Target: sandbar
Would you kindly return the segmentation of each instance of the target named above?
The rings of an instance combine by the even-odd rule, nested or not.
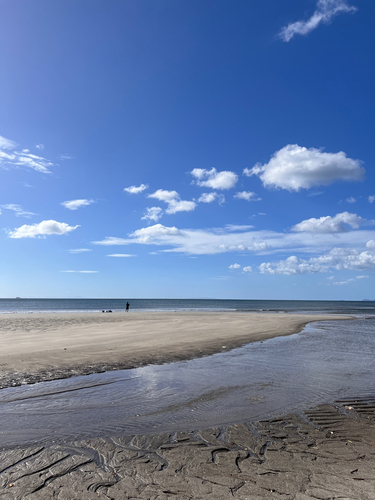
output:
[[[173,312],[51,313],[4,314],[0,316],[0,339],[2,348],[0,355],[0,388],[112,370],[133,368],[148,364],[157,364],[194,358],[236,348],[251,342],[262,341],[275,337],[299,333],[308,322],[351,319],[347,316],[270,313],[177,311]]]

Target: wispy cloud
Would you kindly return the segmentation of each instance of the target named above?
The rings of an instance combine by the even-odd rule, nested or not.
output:
[[[107,257],[124,258],[135,257],[135,255],[131,254],[110,254],[108,255],[107,256]]]
[[[73,156],[65,154],[63,154],[59,156],[59,160],[63,160],[62,161],[66,160],[70,160],[74,158]]]
[[[45,144],[37,144],[35,147],[40,150],[43,150],[45,146],[43,145]]]
[[[66,201],[61,203],[61,205],[70,210],[76,210],[82,207],[90,205],[95,201],[91,199],[75,199],[77,200]]]
[[[4,204],[6,205],[1,205],[1,209],[2,208],[6,210],[10,210],[14,212],[17,218],[18,217],[22,217],[29,218],[34,215],[36,215],[37,214],[23,210],[22,206],[17,204]]]
[[[129,193],[132,194],[138,194],[142,192],[148,188],[148,185],[142,184],[139,186],[132,186],[125,188],[124,187],[124,191]]]
[[[68,250],[69,253],[74,254],[78,254],[92,251],[92,249],[83,248],[79,248],[77,249],[72,249]]]
[[[305,21],[299,21],[291,23],[281,29],[279,36],[284,42],[288,42],[296,35],[306,35],[313,31],[321,24],[330,24],[334,17],[342,13],[352,13],[356,12],[357,8],[349,5],[345,0],[318,0],[316,9],[310,18]]]
[[[338,246],[359,249],[367,243],[367,248],[371,249],[372,241],[375,249],[375,230],[350,230],[342,232],[333,232],[323,231],[319,232],[307,231],[278,232],[265,230],[252,230],[247,226],[230,227],[206,229],[181,229],[155,224],[155,225],[136,230],[125,238],[107,237],[100,241],[92,242],[98,245],[119,245],[142,244],[164,247],[161,251],[184,253],[188,255],[210,255],[224,253],[254,253],[259,255],[291,252],[318,254]]]
[[[17,143],[13,141],[0,136],[0,167],[5,169],[14,168],[29,168],[41,173],[48,174],[52,172],[48,169],[53,166],[53,163],[45,158],[31,154],[26,148],[20,151],[16,151]]]
[[[275,153],[267,164],[262,165],[258,163],[251,169],[245,168],[243,172],[245,176],[249,176],[255,175],[259,176],[265,187],[272,188],[279,188],[291,191],[298,191],[301,189],[308,189],[314,186],[328,185],[336,181],[359,181],[363,180],[365,174],[365,170],[361,165],[361,161],[348,158],[344,152],[332,153],[325,153],[321,149],[300,147],[296,144],[286,146]]]
[[[218,172],[215,168],[208,170],[199,168],[195,168],[189,173],[194,177],[194,181],[198,186],[203,187],[208,187],[214,189],[225,190],[233,188],[236,184],[238,180],[238,175],[231,171],[222,171]]]
[[[66,223],[62,223],[52,220],[41,221],[39,224],[28,225],[24,225],[18,228],[13,231],[8,232],[10,238],[18,239],[23,238],[27,238],[44,237],[47,235],[61,235],[66,234],[80,227],[79,225],[74,226],[70,226]]]
[[[373,203],[375,200],[375,195],[372,195],[368,197],[368,201],[371,203]]]
[[[357,199],[352,196],[350,197],[348,197],[345,201],[351,204],[356,203]]]
[[[60,272],[67,273],[75,273],[90,274],[94,274],[98,273],[98,271],[88,270],[78,270],[80,271],[74,270],[65,270]]]
[[[92,243],[96,245],[111,246],[120,246],[129,244],[129,239],[114,237],[107,237],[103,239],[105,240],[97,241],[93,241]]]

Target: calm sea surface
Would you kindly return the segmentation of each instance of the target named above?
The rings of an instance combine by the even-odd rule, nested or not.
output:
[[[318,301],[266,300],[220,300],[198,299],[39,299],[15,298],[13,299],[0,299],[0,313],[55,312],[85,312],[106,310],[119,311],[125,311],[126,301],[129,301],[131,310],[225,310],[279,312],[301,313],[305,312],[312,313],[324,313],[361,315],[375,315],[375,301]]]

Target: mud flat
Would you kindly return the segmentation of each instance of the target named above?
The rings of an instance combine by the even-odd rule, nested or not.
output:
[[[196,431],[157,435],[111,436],[44,447],[36,445],[28,448],[14,448],[0,452],[0,497],[9,500],[68,500],[105,499],[184,500],[201,499],[226,500],[230,498],[258,500],[265,499],[292,500],[334,499],[371,500],[375,499],[375,481],[373,472],[375,465],[375,400],[365,399],[361,401],[355,399],[317,406],[299,415],[293,414],[267,421],[233,425]]]
[[[308,322],[346,319],[350,317],[344,316],[306,315],[269,313],[218,312],[131,312],[127,313],[83,313],[9,314],[0,316],[0,340],[2,348],[0,355],[0,388],[118,369],[133,368],[148,364],[155,364],[195,358],[235,348],[251,342],[298,333]]]

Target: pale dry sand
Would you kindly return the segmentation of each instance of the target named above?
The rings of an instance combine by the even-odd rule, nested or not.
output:
[[[273,337],[288,335],[301,331],[304,325],[312,321],[348,319],[344,316],[334,316],[233,312],[132,312],[128,313],[65,313],[1,315],[0,320],[0,387],[4,387],[97,372],[114,369],[131,368],[146,364],[167,362],[206,355],[237,347],[255,341],[262,341]]]

